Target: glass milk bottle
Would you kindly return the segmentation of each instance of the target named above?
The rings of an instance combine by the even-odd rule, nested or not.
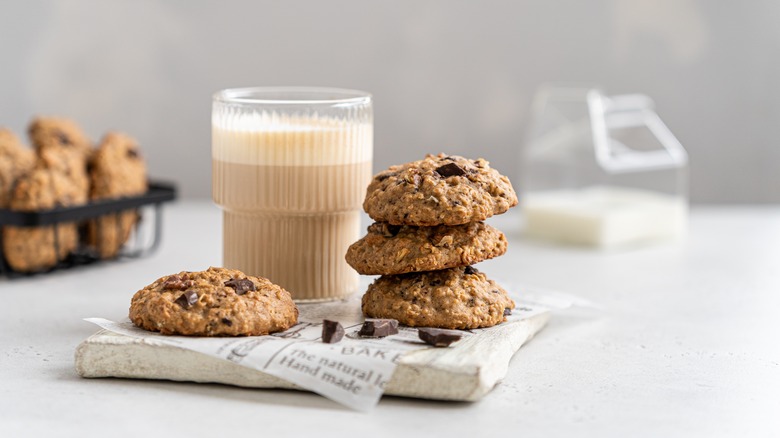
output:
[[[686,233],[688,212],[687,181],[687,153],[654,111],[651,99],[643,95],[606,96],[597,89],[546,87],[538,92],[533,105],[533,119],[523,153],[521,197],[527,235],[563,243],[600,247],[612,247],[646,243],[679,238]]]

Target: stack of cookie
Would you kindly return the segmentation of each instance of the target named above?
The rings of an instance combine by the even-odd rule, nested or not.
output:
[[[29,135],[34,148],[30,150],[9,130],[0,128],[0,207],[18,211],[39,211],[81,205],[93,200],[141,194],[147,190],[146,166],[133,139],[122,134],[110,133],[105,136],[98,148],[94,149],[90,140],[75,122],[64,118],[42,117],[34,120],[29,127]],[[2,229],[2,250],[6,261],[11,268],[20,272],[32,272],[51,268],[77,249],[80,243],[79,224],[65,223],[54,226],[34,227],[19,227],[7,226]],[[87,224],[88,232],[83,236],[86,246],[103,258],[114,257],[128,238],[136,220],[136,213],[133,211],[102,217]]]
[[[507,248],[506,238],[500,231],[482,222],[490,216],[503,213],[517,204],[517,197],[508,179],[490,167],[485,159],[470,160],[459,156],[428,155],[422,160],[392,167],[374,176],[363,205],[365,210],[376,222],[369,226],[367,235],[351,246],[346,255],[347,262],[362,275],[382,275],[370,285],[362,300],[363,313],[369,317],[395,319],[408,326],[465,329],[488,327],[502,322],[515,305],[504,289],[470,265],[481,261],[503,255]]]

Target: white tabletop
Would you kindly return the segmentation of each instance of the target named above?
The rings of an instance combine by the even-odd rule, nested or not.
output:
[[[219,211],[206,201],[166,205],[163,245],[157,253],[145,259],[117,262],[9,281],[0,278],[0,436],[131,436],[171,434],[212,437],[246,432],[259,436],[300,436],[305,433],[329,436],[353,436],[360,432],[378,436],[686,436],[780,436],[780,208],[725,207],[693,209],[690,237],[683,242],[626,251],[603,252],[546,245],[521,238],[518,213],[495,218],[493,224],[507,232],[511,243],[506,256],[479,265],[481,271],[508,284],[528,284],[575,294],[604,307],[599,311],[577,309],[555,314],[547,327],[515,355],[506,379],[479,403],[451,403],[387,397],[370,413],[353,412],[315,394],[278,390],[253,390],[219,385],[111,379],[82,379],[74,372],[74,348],[97,329],[81,318],[95,316],[117,320],[125,318],[132,293],[164,274],[219,265],[221,257],[221,225]]]

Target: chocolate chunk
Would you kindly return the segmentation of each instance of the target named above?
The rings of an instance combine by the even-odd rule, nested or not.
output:
[[[232,321],[230,319],[226,318],[222,318],[221,321],[224,324],[230,327],[231,325],[232,327]]]
[[[448,163],[437,168],[435,171],[437,173],[442,177],[446,178],[452,176],[461,176],[466,174],[466,171],[455,163]]]
[[[418,334],[419,338],[426,343],[435,347],[447,347],[453,343],[460,340],[462,338],[462,334],[454,331],[431,328],[418,328]]]
[[[470,275],[479,273],[479,271],[471,266],[466,266],[464,270],[464,274],[466,275]]]
[[[396,176],[398,174],[394,172],[387,172],[385,173],[381,173],[375,176],[375,179],[380,182],[392,176]]]
[[[166,279],[162,286],[162,290],[186,290],[191,287],[195,283],[191,280],[189,280],[187,276],[172,275]]]
[[[69,145],[72,143],[71,142],[69,138],[66,134],[61,132],[57,132],[57,138],[59,142],[60,143],[64,145]]]
[[[388,223],[377,222],[372,224],[368,227],[368,232],[378,234],[388,238],[396,236],[401,230],[402,226],[388,224]]]
[[[400,232],[401,226],[395,225],[386,224],[384,228],[384,234],[383,232],[384,237],[394,237]]]
[[[362,337],[384,337],[398,333],[398,321],[394,319],[371,319],[364,322],[358,334]]]
[[[508,316],[512,314],[512,309],[510,308],[505,308],[503,314],[504,316]]]
[[[194,290],[190,290],[185,292],[176,299],[175,303],[179,305],[184,309],[188,309],[198,302],[198,295]]]
[[[323,320],[322,331],[322,341],[325,343],[338,343],[343,337],[345,333],[343,326],[339,322],[335,321],[327,320]]]
[[[252,281],[248,279],[242,279],[232,278],[225,282],[224,285],[233,288],[238,295],[242,295],[249,291],[256,291],[256,286]]]
[[[128,149],[127,152],[127,157],[135,159],[140,157],[140,153],[135,149]]]

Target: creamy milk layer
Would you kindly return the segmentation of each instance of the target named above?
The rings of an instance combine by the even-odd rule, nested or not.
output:
[[[606,186],[599,186],[576,190],[566,190],[530,193],[524,196],[523,209],[526,220],[525,233],[531,236],[567,243],[604,247],[611,247],[657,240],[679,238],[685,234],[687,227],[688,209],[686,201],[681,197],[648,191]]]
[[[270,113],[231,115],[228,109],[212,118],[212,158],[219,161],[243,164],[295,166],[305,166],[338,165],[369,162],[372,160],[373,145],[373,128],[371,123],[358,123],[329,118],[305,118],[281,115]]]

